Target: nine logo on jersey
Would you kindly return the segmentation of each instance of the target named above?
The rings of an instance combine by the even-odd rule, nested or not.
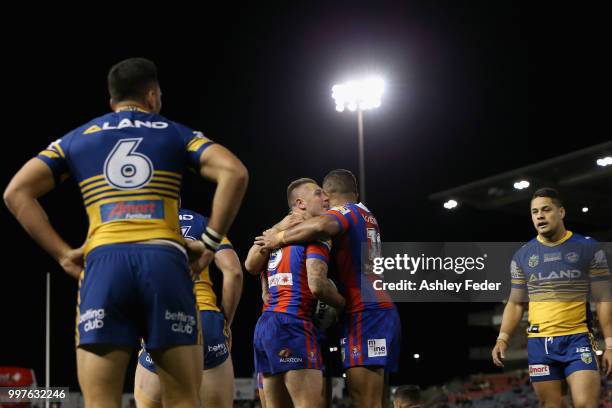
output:
[[[384,338],[382,339],[368,339],[367,344],[368,342],[368,357],[383,357],[387,356],[387,350],[386,339]]]

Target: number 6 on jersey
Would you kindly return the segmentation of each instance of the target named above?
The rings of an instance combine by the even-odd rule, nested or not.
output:
[[[141,188],[149,182],[153,174],[153,165],[150,159],[145,155],[135,152],[143,138],[134,138],[132,139],[122,139],[118,141],[105,161],[104,168],[104,173],[108,182],[115,187],[121,189],[134,189]]]

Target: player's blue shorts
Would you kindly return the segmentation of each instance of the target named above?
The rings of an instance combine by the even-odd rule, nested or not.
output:
[[[201,344],[200,325],[193,285],[185,255],[177,249],[169,246],[148,244],[112,244],[95,248],[87,255],[84,275],[79,283],[79,302],[77,308],[77,345],[94,344],[105,344],[123,346],[138,346],[140,338],[144,338],[151,349],[162,348],[176,345]]]
[[[259,373],[274,375],[292,370],[307,369],[316,369],[320,370],[322,365],[320,348],[316,339],[316,329],[311,321],[298,318],[292,315],[278,312],[264,312],[259,319],[256,326],[253,340],[254,350],[255,370]]]
[[[586,333],[572,335],[551,337],[534,337],[528,338],[528,353],[529,373],[532,382],[556,380],[561,380],[566,378],[575,371],[586,370],[598,370],[595,351],[597,350],[591,334]]]
[[[401,338],[401,325],[397,309],[393,308],[372,311],[368,310],[345,315],[343,332],[344,336],[340,341],[340,348],[344,369],[360,366],[381,366],[388,372],[396,372],[399,368],[399,357]]]
[[[225,321],[224,316],[221,312],[208,310],[200,312],[200,316],[202,327],[203,338],[204,360],[203,364],[204,370],[215,368],[223,363],[229,356],[229,350],[228,345],[229,339],[228,334],[225,330]],[[152,372],[156,372],[154,363],[152,358],[144,346],[139,355],[139,363],[145,368]]]

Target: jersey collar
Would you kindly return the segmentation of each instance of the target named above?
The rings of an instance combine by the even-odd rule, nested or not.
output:
[[[141,107],[134,105],[126,105],[116,110],[115,113],[127,111],[135,111],[145,113],[151,113],[150,111],[146,110]]]
[[[559,240],[555,242],[549,243],[550,242],[545,242],[539,235],[536,237],[538,241],[542,244],[546,246],[553,247],[561,244],[567,241],[573,234],[571,231],[567,230],[565,235]]]

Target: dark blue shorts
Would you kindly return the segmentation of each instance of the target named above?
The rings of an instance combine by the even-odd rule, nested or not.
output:
[[[225,330],[225,321],[224,316],[221,312],[213,311],[201,311],[200,315],[203,337],[204,361],[203,365],[205,370],[214,368],[222,364],[230,356],[228,345],[229,339],[228,334]],[[139,363],[145,368],[154,373],[156,372],[154,363],[152,358],[146,350],[146,345],[144,345],[139,354]]]
[[[597,350],[592,335],[588,333],[582,333],[573,335],[549,337],[534,337],[528,338],[528,358],[530,378],[532,382],[556,380],[562,380],[566,378],[575,371],[584,370],[598,370],[595,352]]]
[[[320,348],[316,339],[316,329],[311,321],[298,318],[292,315],[276,312],[264,312],[259,319],[256,326],[253,341],[256,372],[273,375],[293,370],[306,369],[316,369],[321,370],[322,364]]]
[[[399,368],[399,357],[401,338],[401,325],[396,308],[372,311],[366,311],[347,314],[344,318],[344,336],[340,341],[340,348],[344,369],[360,366],[381,366],[388,372],[396,372]]]
[[[88,254],[83,278],[80,282],[77,315],[77,345],[92,344],[104,344],[126,346],[138,346],[141,338],[145,339],[150,348],[161,348],[177,345],[200,344],[200,325],[193,285],[185,255],[177,249],[168,246],[147,244],[112,244],[96,248]]]

